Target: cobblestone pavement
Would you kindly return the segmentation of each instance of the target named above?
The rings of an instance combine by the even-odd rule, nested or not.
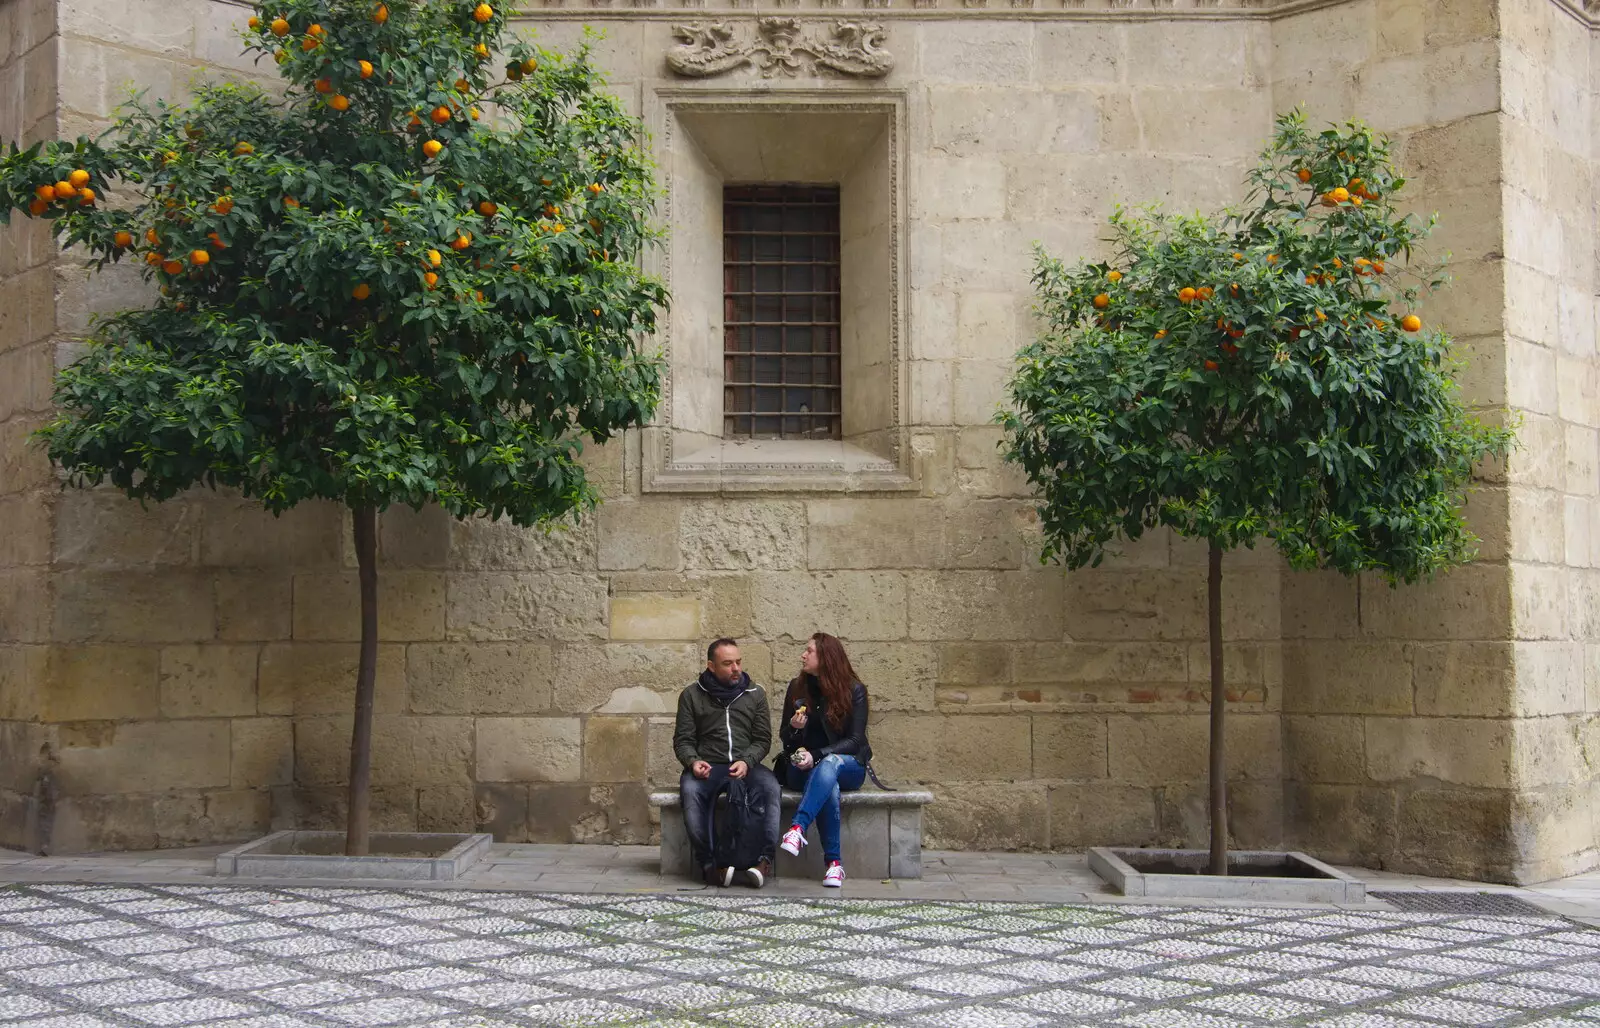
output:
[[[1010,1026],[1112,1024],[1143,1026],[1322,1025],[1332,1026],[1563,1025],[1600,1028],[1600,933],[1554,916],[1485,916],[1347,911],[790,898],[739,890],[688,891],[658,896],[550,895],[413,889],[39,884],[0,888],[0,1023],[41,1028],[216,1025],[231,1028],[380,1025],[498,1028],[539,1025],[719,1026]]]

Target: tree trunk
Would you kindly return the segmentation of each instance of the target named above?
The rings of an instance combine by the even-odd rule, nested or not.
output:
[[[377,614],[376,528],[374,509],[370,507],[352,508],[354,538],[357,556],[360,593],[361,634],[350,759],[346,854],[354,856],[367,855],[369,846],[371,748],[378,633]]]
[[[1211,841],[1210,852],[1210,874],[1228,875],[1227,851],[1228,831],[1226,800],[1225,723],[1225,697],[1223,665],[1221,595],[1222,571],[1222,549],[1214,538],[1209,544],[1208,565],[1208,625],[1210,668],[1210,732],[1209,765]]]

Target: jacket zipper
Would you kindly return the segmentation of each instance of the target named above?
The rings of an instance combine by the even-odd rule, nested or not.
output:
[[[731,702],[728,707],[724,707],[725,721],[725,730],[727,735],[728,753],[728,758],[730,765],[733,761],[733,752],[731,744],[731,719],[729,709]]]

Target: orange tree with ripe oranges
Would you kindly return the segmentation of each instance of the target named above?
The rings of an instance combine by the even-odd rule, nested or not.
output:
[[[341,502],[351,509],[361,592],[361,644],[351,762],[347,852],[367,852],[371,726],[377,634],[375,514],[393,504],[437,503],[459,518],[482,515],[534,526],[592,506],[598,498],[579,461],[584,440],[602,441],[650,418],[659,394],[659,359],[640,350],[666,300],[662,286],[639,270],[655,191],[638,124],[624,113],[586,57],[538,51],[507,36],[504,13],[479,0],[289,0],[257,4],[244,32],[246,48],[275,63],[288,88],[281,97],[232,83],[202,87],[188,105],[129,103],[104,136],[0,151],[0,221],[19,208],[100,265],[133,261],[155,287],[152,305],[99,321],[84,355],[57,377],[58,416],[39,434],[75,486],[109,482],[134,499],[163,501],[197,485],[235,489],[277,513],[313,497]]]
[[[1380,573],[1393,584],[1410,583],[1471,559],[1475,544],[1460,507],[1477,461],[1506,452],[1512,434],[1479,421],[1465,409],[1452,379],[1447,337],[1414,314],[1420,294],[1441,281],[1412,252],[1433,225],[1399,213],[1394,201],[1404,184],[1391,163],[1387,142],[1356,124],[1312,134],[1298,111],[1279,118],[1242,207],[1214,217],[1118,212],[1111,219],[1115,260],[1070,268],[1040,252],[1035,277],[1043,332],[1019,354],[1002,423],[1007,457],[1025,472],[1039,495],[1045,559],[1076,568],[1099,564],[1113,544],[1159,526],[1209,543],[1211,873],[1227,874],[1220,560],[1225,551],[1269,539],[1294,568]]]

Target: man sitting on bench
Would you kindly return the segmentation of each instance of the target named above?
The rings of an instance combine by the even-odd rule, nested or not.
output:
[[[747,848],[755,853],[742,870],[749,884],[759,889],[770,876],[779,834],[781,787],[773,772],[762,764],[771,744],[770,715],[764,691],[742,671],[741,653],[734,639],[720,637],[708,646],[706,670],[679,695],[674,736],[674,752],[685,770],[680,779],[680,800],[693,858],[707,884],[730,886],[738,869],[730,864],[719,865],[714,840],[713,815],[718,794],[728,790],[730,811],[764,806],[760,823],[741,826],[744,832],[760,832],[759,845],[719,848],[724,854]]]

